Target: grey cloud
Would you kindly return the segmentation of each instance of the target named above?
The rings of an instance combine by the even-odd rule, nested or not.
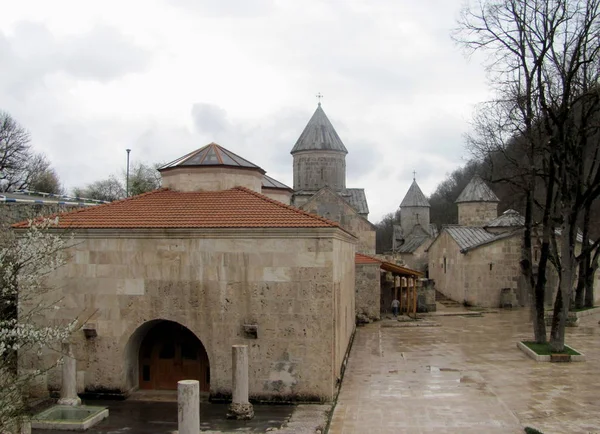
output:
[[[218,135],[231,129],[231,125],[229,121],[225,110],[215,105],[203,103],[197,103],[192,106],[191,113],[196,130],[201,133],[212,135]]]
[[[274,8],[274,0],[229,0],[225,1],[203,0],[168,0],[169,3],[177,7],[185,8],[200,13],[205,16],[220,17],[253,17],[264,16]]]
[[[105,26],[96,26],[88,32],[74,36],[64,41],[56,40],[42,23],[20,22],[15,29],[14,36],[8,37],[0,32],[0,91],[21,98],[43,83],[48,76],[61,72],[79,79],[94,80],[105,82],[119,78],[130,73],[141,72],[148,66],[152,56],[149,52],[137,46],[116,28]]]
[[[150,53],[144,49],[137,46],[128,38],[117,29],[109,26],[96,26],[89,32],[71,39],[66,43],[59,47],[59,59],[61,59],[61,69],[75,77],[103,81],[108,81],[130,73],[140,72],[146,69],[151,58]]]
[[[351,186],[352,180],[369,174],[378,168],[378,164],[382,161],[381,154],[377,149],[374,143],[356,142],[355,143],[345,144],[349,152],[346,157],[347,167],[347,182],[349,186]]]

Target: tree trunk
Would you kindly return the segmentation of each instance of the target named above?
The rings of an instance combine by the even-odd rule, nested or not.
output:
[[[585,300],[584,307],[594,307],[594,283],[595,273],[598,267],[598,256],[596,256],[593,264],[588,268],[586,276],[585,287]]]
[[[586,251],[590,243],[589,236],[589,232],[591,209],[591,202],[590,202],[584,206],[584,213],[582,225],[582,249],[584,251],[580,260],[578,270],[578,280],[575,297],[575,308],[580,309],[584,307],[584,297],[586,290],[588,278],[590,272],[592,257],[592,252]]]
[[[563,303],[562,294],[560,290],[558,290],[553,309],[553,313],[551,326],[550,339],[551,342],[558,339],[558,334],[557,336],[559,325],[559,321],[562,314],[562,309]]]
[[[525,226],[523,237],[523,246],[521,252],[521,271],[530,296],[530,313],[534,334],[534,341],[537,343],[546,343],[547,341],[544,317],[543,301],[544,297],[544,286],[541,287],[541,303],[542,307],[540,312],[539,305],[540,294],[533,275],[532,246],[532,223],[533,219],[532,212],[533,208],[532,204],[533,200],[533,189],[529,189],[526,193]]]
[[[589,254],[584,254],[579,263],[578,270],[578,277],[576,290],[575,295],[575,309],[581,309],[584,305],[584,297],[586,290],[587,277],[589,272],[588,268],[589,258]]]
[[[560,239],[561,264],[559,289],[562,299],[562,305],[560,308],[560,312],[556,326],[552,328],[551,332],[550,347],[552,351],[559,352],[564,351],[566,322],[568,314],[574,277],[573,269],[575,265],[574,244],[574,225],[570,218],[570,210],[563,211],[564,222],[562,226],[562,231]]]

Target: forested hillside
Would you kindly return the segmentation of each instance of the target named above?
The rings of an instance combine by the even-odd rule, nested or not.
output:
[[[498,210],[500,214],[508,209],[513,209],[523,214],[525,202],[522,189],[514,187],[510,169],[502,166],[499,161],[483,160],[478,160],[474,158],[463,166],[458,168],[448,175],[444,181],[440,183],[434,192],[428,197],[431,207],[430,213],[431,223],[436,224],[438,229],[447,224],[457,224],[457,207],[454,202],[469,181],[475,174],[479,174],[488,184],[500,199]],[[382,253],[390,251],[392,247],[393,225],[400,224],[400,213],[398,207],[392,212],[386,214],[381,221],[375,224],[377,229],[376,236],[377,253]],[[591,214],[590,234],[592,238],[600,235],[600,201],[595,201]],[[543,196],[543,187],[538,194]],[[398,204],[403,198],[399,197],[397,200]]]

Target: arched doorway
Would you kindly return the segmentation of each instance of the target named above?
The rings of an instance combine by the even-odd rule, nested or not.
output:
[[[200,381],[200,390],[208,392],[210,388],[210,369],[208,357],[205,349],[200,340],[187,328],[177,323],[169,321],[161,321],[148,331],[140,346],[139,355],[139,389],[177,390],[177,382],[186,379],[194,379]]]

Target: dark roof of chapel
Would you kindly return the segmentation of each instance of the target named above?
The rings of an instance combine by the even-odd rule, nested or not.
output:
[[[259,171],[264,174],[264,170],[258,166],[232,152],[215,143],[210,144],[189,153],[160,167],[158,171],[180,167],[204,167],[219,166],[236,167],[246,169],[254,169]]]
[[[401,203],[399,207],[431,207],[427,199],[414,179],[407,193]]]
[[[349,188],[337,193],[348,202],[360,215],[364,214],[365,215],[369,213],[368,205],[364,189],[360,188]]]
[[[454,203],[471,202],[500,202],[497,196],[483,180],[479,175],[475,175],[463,190]]]
[[[347,150],[319,103],[317,108],[292,149],[291,154],[303,151],[320,150],[326,150],[342,152],[347,155]]]
[[[289,190],[289,191],[293,192],[293,189],[269,176],[265,175],[263,175],[262,184],[262,188],[281,189]]]

